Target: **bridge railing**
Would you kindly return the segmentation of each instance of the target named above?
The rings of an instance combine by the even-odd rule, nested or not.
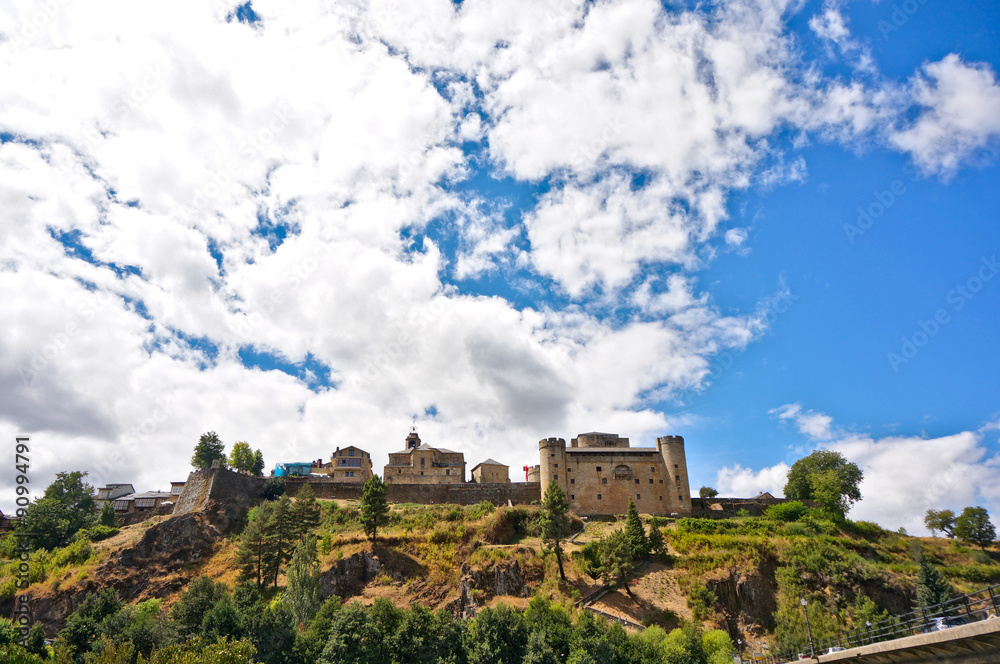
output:
[[[863,626],[825,638],[813,640],[816,655],[821,654],[833,647],[851,648],[939,630],[989,619],[1000,619],[1000,583],[941,603]],[[809,646],[807,642],[800,651],[780,653],[763,658],[763,664],[775,664],[792,661],[798,658],[798,652],[809,654]]]

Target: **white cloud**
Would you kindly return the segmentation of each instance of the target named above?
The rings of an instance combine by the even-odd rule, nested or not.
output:
[[[950,54],[940,61],[924,65],[922,73],[911,82],[913,101],[923,109],[920,115],[912,122],[890,135],[890,142],[901,150],[909,153],[924,172],[950,176],[965,162],[978,156],[978,151],[994,148],[1000,133],[1000,86],[997,82],[995,72],[987,65],[963,62],[957,54]]]
[[[1000,455],[990,453],[984,444],[983,431],[965,431],[943,437],[894,436],[879,438],[853,433],[834,427],[832,418],[826,414],[804,409],[797,402],[774,409],[769,413],[784,421],[792,421],[809,442],[823,449],[839,452],[862,469],[864,478],[860,486],[862,500],[851,509],[850,518],[857,520],[869,520],[891,529],[905,527],[910,534],[930,534],[923,524],[923,517],[928,509],[951,509],[958,513],[966,506],[986,506],[994,516],[1000,512]],[[718,472],[717,487],[724,494],[747,496],[758,490],[782,490],[789,466],[783,463],[756,471],[739,466],[725,467]]]

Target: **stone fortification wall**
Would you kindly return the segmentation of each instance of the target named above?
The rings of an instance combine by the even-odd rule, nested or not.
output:
[[[690,516],[698,518],[734,518],[740,510],[747,510],[750,516],[762,516],[765,510],[774,505],[789,502],[789,499],[781,498],[762,499],[752,498],[747,499],[733,498],[695,498],[691,498],[692,510]],[[816,507],[815,503],[809,500],[801,501],[809,507]]]
[[[387,484],[387,497],[389,501],[399,503],[407,502],[424,504],[439,503],[469,505],[488,500],[498,505],[504,504],[509,500],[515,504],[529,504],[533,501],[541,501],[540,483],[473,483],[438,485]],[[323,478],[287,478],[286,483],[287,493],[292,497],[307,480],[319,498],[334,499],[361,499],[362,487],[356,484],[329,481]]]
[[[196,470],[189,474],[183,490],[176,503],[172,513],[175,516],[204,509],[209,500],[224,502],[236,502],[245,504],[249,507],[258,501],[265,479],[221,468],[203,470]]]

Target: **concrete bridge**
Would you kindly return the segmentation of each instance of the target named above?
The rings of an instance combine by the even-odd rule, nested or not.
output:
[[[798,660],[797,664],[808,662],[823,664],[841,663],[880,664],[1000,664],[1000,619],[994,618],[929,633],[915,635],[853,648],[840,652],[822,655],[804,660]]]

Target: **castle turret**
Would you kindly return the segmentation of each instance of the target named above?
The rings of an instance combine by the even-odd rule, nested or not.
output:
[[[547,438],[539,441],[540,459],[540,483],[542,494],[554,476],[565,491],[566,488],[565,474],[566,464],[566,440],[561,438]]]
[[[662,458],[668,474],[668,482],[673,490],[668,495],[668,503],[674,512],[681,514],[691,514],[691,500],[683,436],[666,436],[657,438],[657,448]]]

